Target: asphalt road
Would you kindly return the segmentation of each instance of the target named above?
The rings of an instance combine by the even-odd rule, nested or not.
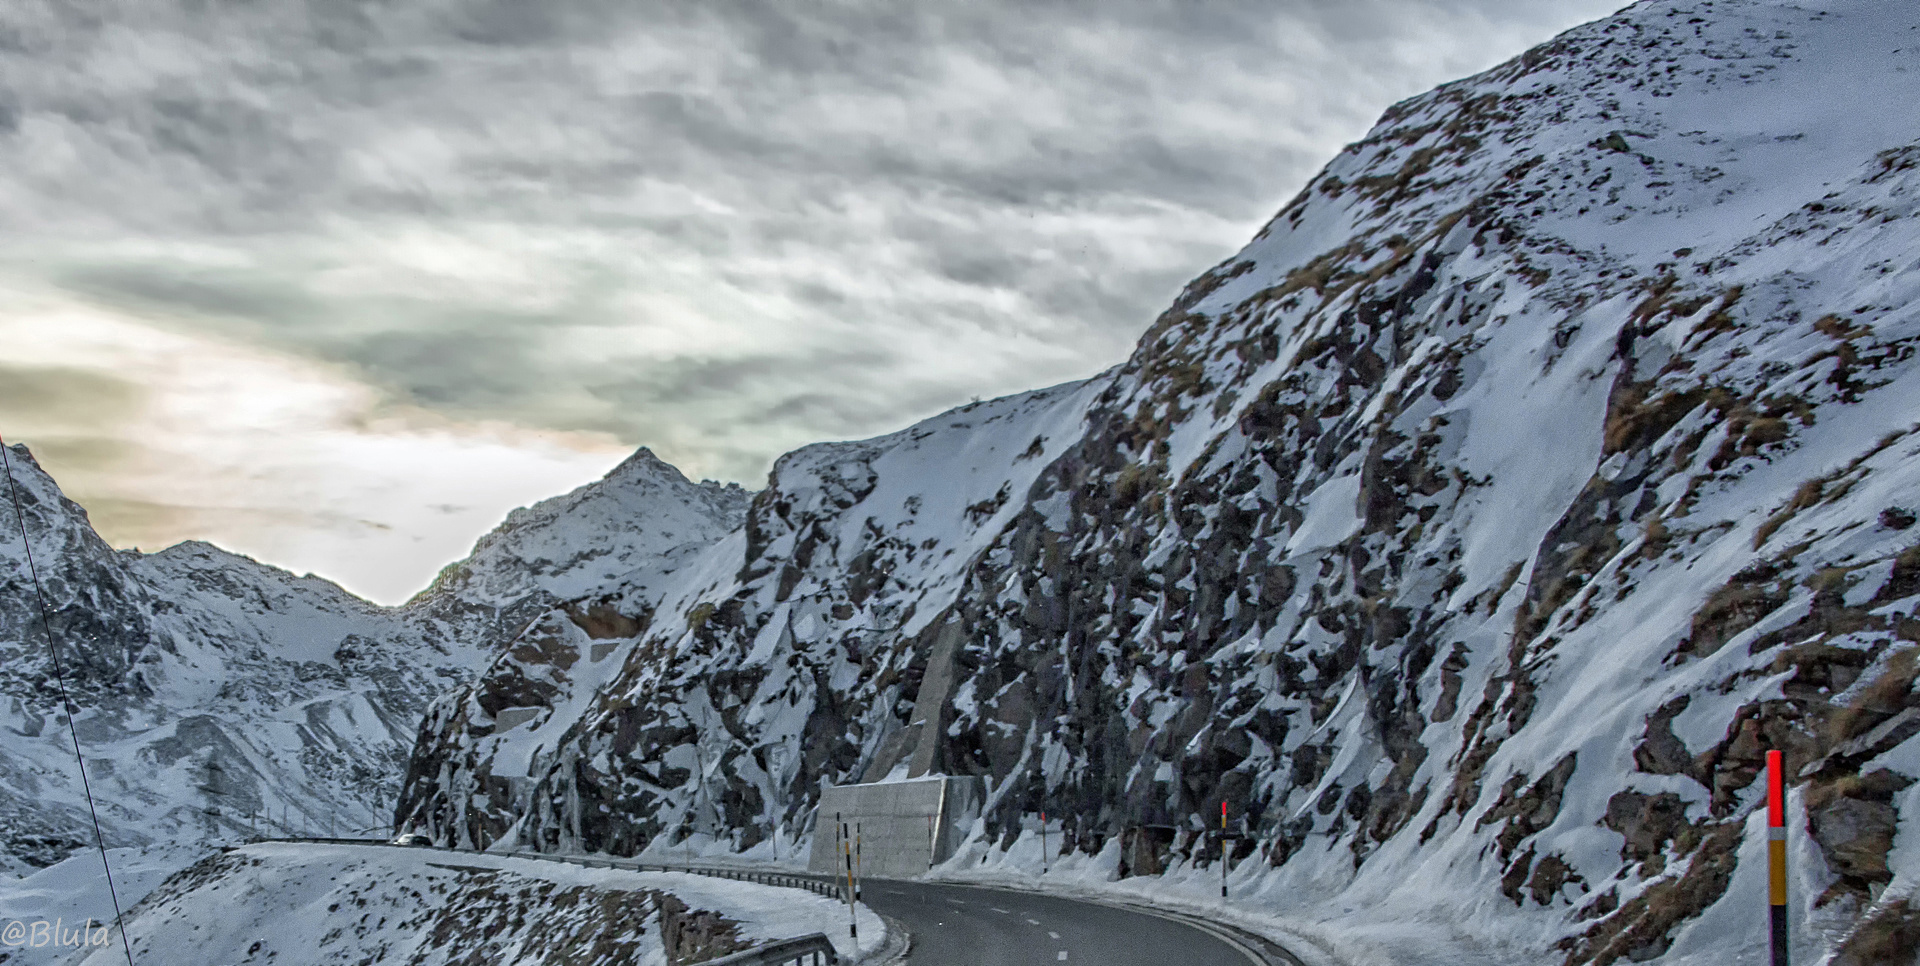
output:
[[[953,885],[870,880],[862,886],[866,905],[903,923],[913,936],[910,966],[1057,966],[1062,963],[1090,966],[1254,966],[1245,955],[1214,936],[1193,927],[1141,913],[1043,895]]]
[[[1090,966],[1259,966],[1258,962],[1218,937],[1192,926],[1142,912],[1045,895],[980,887],[890,880],[869,880],[862,885],[862,901],[874,910],[901,922],[913,936],[908,966],[1058,966],[1063,963]],[[322,839],[280,840],[385,845],[382,841]],[[580,856],[551,855],[540,857],[579,864]]]

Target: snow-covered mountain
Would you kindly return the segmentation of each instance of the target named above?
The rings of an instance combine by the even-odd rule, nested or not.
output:
[[[550,844],[578,840],[597,850],[635,850],[663,832],[689,825],[711,826],[718,807],[750,848],[781,819],[791,848],[823,775],[852,775],[901,724],[920,676],[913,650],[1021,505],[1014,501],[1074,439],[1097,384],[1083,383],[970,406],[877,441],[810,446],[781,458],[739,529],[695,555],[663,590],[643,585],[599,598],[596,610],[562,606],[535,620],[473,685],[434,704],[409,767],[405,816],[465,844],[487,844],[535,808],[578,812],[606,805],[608,825],[593,820],[572,833],[536,818],[530,826]],[[596,763],[581,775],[611,785],[533,791],[536,779],[578,756],[581,730],[590,729],[612,742],[585,755]],[[710,790],[691,777],[702,768],[712,777]]]
[[[427,609],[449,602],[505,608],[536,594],[560,601],[584,598],[612,583],[624,587],[652,587],[695,550],[721,538],[741,524],[750,494],[735,484],[694,483],[643,447],[598,481],[528,508],[515,509],[498,528],[478,542],[468,558],[448,567],[408,605]]]
[[[988,776],[987,843],[1008,847],[1040,809],[1061,820],[1054,840],[1144,873],[1205,863],[1196,838],[1223,799],[1246,829],[1236,871],[1308,917],[1443,923],[1482,942],[1493,962],[1758,962],[1764,866],[1756,778],[1765,748],[1784,748],[1794,775],[1794,932],[1806,953],[1839,949],[1835,962],[1887,962],[1918,933],[1920,700],[1914,692],[1920,625],[1920,361],[1920,11],[1876,0],[1658,0],[1577,29],[1492,70],[1393,106],[1366,139],[1345,149],[1237,255],[1193,282],[1120,367],[1084,383],[967,407],[878,440],[807,447],[780,461],[740,529],[661,574],[545,614],[477,682],[434,705],[410,766],[401,819],[447,840],[630,852],[710,831],[741,849],[802,842],[820,784],[934,770]]]
[[[515,514],[429,590],[403,608],[378,608],[315,576],[300,577],[194,541],[152,554],[112,550],[21,445],[9,454],[80,728],[80,738],[110,846],[221,841],[255,830],[266,834],[387,829],[409,749],[428,700],[475,675],[529,615],[574,598],[611,573],[636,581],[738,525],[747,497],[738,487],[691,483],[643,450],[600,481]],[[0,728],[0,861],[12,870],[45,865],[92,843],[91,825],[11,504],[0,532]]]

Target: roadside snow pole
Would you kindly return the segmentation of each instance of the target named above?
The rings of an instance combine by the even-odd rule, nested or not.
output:
[[[1228,856],[1227,847],[1227,802],[1223,800],[1221,807],[1220,853],[1221,875],[1221,895],[1223,900],[1228,899],[1227,868],[1227,860]]]
[[[934,868],[936,855],[937,841],[935,834],[935,816],[929,815],[927,819],[929,834],[929,851],[928,870],[930,871]]]
[[[860,824],[856,822],[854,828],[854,856],[855,878],[855,901],[861,901],[864,881],[863,871],[861,865],[861,848],[862,838]]]
[[[1784,770],[1781,751],[1774,750],[1767,752],[1768,798],[1768,841],[1771,966],[1789,966],[1787,915],[1787,843],[1786,839]]]
[[[857,916],[853,872],[852,849],[845,824],[843,822],[840,829],[843,855],[845,864],[846,890],[850,920],[850,935],[857,945]]]
[[[1040,815],[1041,823],[1040,830],[1040,834],[1042,846],[1043,874],[1048,871],[1048,854],[1046,845],[1046,841],[1047,820],[1045,811],[1041,810]]]

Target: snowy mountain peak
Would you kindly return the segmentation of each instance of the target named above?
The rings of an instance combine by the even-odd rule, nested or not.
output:
[[[0,531],[12,534],[12,542],[0,546],[0,554],[20,554],[18,526],[23,515],[29,533],[52,540],[57,545],[83,551],[88,557],[111,552],[93,531],[85,509],[67,498],[52,478],[39,464],[25,444],[7,444],[12,473],[13,492],[19,496],[18,515],[10,497],[3,508],[4,524]],[[11,561],[24,568],[24,557]]]
[[[201,540],[187,540],[150,554],[143,554],[137,551],[121,551],[120,556],[136,569],[156,574],[165,573],[179,579],[223,581],[245,580],[258,587],[272,587],[278,592],[287,592],[369,611],[379,610],[378,606],[360,599],[331,581],[311,573],[298,576],[274,566]]]
[[[537,593],[552,602],[593,596],[617,578],[642,583],[671,570],[677,560],[717,540],[741,525],[751,495],[736,484],[694,483],[643,446],[599,480],[557,497],[512,511],[500,526],[480,540],[469,557],[449,567],[407,606],[428,607],[451,594],[464,602],[502,605]]]
[[[655,480],[669,484],[688,482],[687,478],[677,467],[659,458],[649,447],[641,446],[604,475],[602,480],[612,484],[633,485],[642,481]],[[709,481],[702,481],[703,485],[719,485]],[[732,489],[739,489],[738,484],[733,484]]]
[[[301,578],[195,540],[152,554],[113,551],[86,523],[86,518],[20,446],[10,451],[51,621],[41,622],[10,507],[0,543],[0,677],[11,700],[0,708],[0,725],[11,733],[0,755],[0,769],[22,778],[0,793],[0,833],[6,867],[48,864],[90,840],[90,826],[69,739],[60,723],[48,643],[59,648],[110,846],[217,838],[254,825],[270,829],[303,816],[310,829],[330,815],[354,828],[380,825],[412,719],[448,673],[475,660],[403,639],[387,613],[318,578]],[[351,663],[335,658],[350,641]]]
[[[301,577],[200,540],[185,541],[155,553],[113,550],[90,527],[83,509],[67,499],[23,445],[9,450],[32,545],[90,761],[106,762],[92,775],[110,845],[228,840],[244,832],[384,830],[417,724],[432,697],[491,661],[528,618],[591,582],[594,565],[625,574],[685,555],[737,525],[748,497],[737,487],[692,483],[644,451],[598,482],[520,513],[476,549],[464,572],[503,576],[482,594],[472,583],[438,587],[405,608],[380,608],[313,574]],[[57,689],[10,504],[0,539],[0,677],[11,700],[0,705],[0,726],[8,730],[0,771],[21,777],[0,793],[0,868],[47,865],[83,844],[90,832],[70,743],[56,723]],[[617,615],[587,604],[579,618],[597,631],[621,626]]]

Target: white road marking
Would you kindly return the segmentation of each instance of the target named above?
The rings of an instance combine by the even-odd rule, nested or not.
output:
[[[990,907],[994,911],[1004,914],[1011,914],[1011,911],[1009,910],[997,907]]]
[[[1030,924],[1035,925],[1040,925],[1040,921],[1033,919],[1029,918],[1025,920]]]
[[[1051,939],[1058,940],[1060,936],[1057,932],[1049,931],[1048,934]]]
[[[1057,959],[1060,961],[1066,961],[1068,957],[1068,952],[1063,950],[1058,953]]]

